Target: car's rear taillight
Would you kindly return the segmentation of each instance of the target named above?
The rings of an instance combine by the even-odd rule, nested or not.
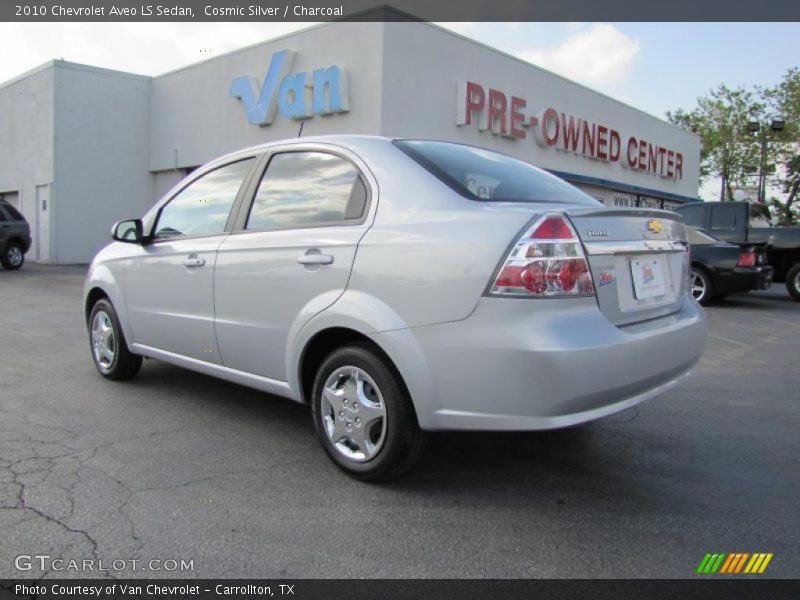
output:
[[[756,266],[757,257],[755,252],[743,252],[740,256],[737,262],[737,266],[742,267],[752,267]]]
[[[569,220],[562,213],[549,213],[538,219],[518,240],[506,258],[489,291],[490,296],[547,297],[589,295],[595,292],[593,281],[581,243]]]

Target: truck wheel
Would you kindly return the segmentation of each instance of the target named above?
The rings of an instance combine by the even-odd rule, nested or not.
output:
[[[786,276],[786,286],[789,293],[795,301],[800,302],[800,263],[797,263],[789,270]]]

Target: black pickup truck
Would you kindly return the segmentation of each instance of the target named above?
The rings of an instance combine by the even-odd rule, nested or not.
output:
[[[800,301],[800,227],[772,227],[768,209],[763,205],[740,202],[708,202],[687,204],[675,209],[684,219],[687,224],[710,232],[720,239],[740,244],[765,244],[767,251],[767,261],[774,269],[774,281],[786,284],[789,293],[795,300]]]

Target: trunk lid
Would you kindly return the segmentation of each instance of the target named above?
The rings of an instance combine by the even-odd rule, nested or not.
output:
[[[616,325],[626,325],[675,313],[680,309],[685,298],[688,274],[688,245],[685,228],[681,216],[667,211],[640,209],[604,209],[570,209],[567,213],[583,244],[594,283],[599,307],[606,317]]]

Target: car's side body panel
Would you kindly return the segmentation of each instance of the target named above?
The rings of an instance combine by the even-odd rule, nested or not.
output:
[[[336,145],[298,142],[273,146],[264,154],[265,179],[269,181],[268,161],[271,155],[304,152],[324,153],[346,160],[357,169],[368,192],[363,217],[347,223],[263,231],[246,229],[248,211],[260,177],[255,178],[234,225],[232,233],[220,248],[214,287],[216,333],[224,364],[231,368],[278,380],[288,380],[287,348],[292,345],[295,332],[314,316],[333,304],[346,289],[359,242],[374,221],[378,199],[378,184],[367,166],[358,155]],[[317,256],[331,261],[326,264],[300,264],[302,260]]]
[[[219,235],[196,238],[179,238],[165,240],[144,246],[134,246],[136,252],[125,261],[123,276],[124,294],[127,300],[127,312],[135,342],[176,354],[221,365],[221,358],[214,331],[214,304],[213,289],[217,251],[227,235]]]

